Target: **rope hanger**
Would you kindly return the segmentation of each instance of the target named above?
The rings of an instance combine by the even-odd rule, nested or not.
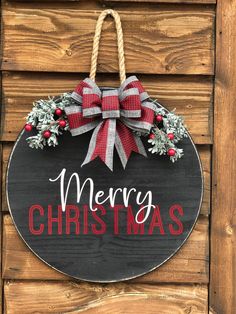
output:
[[[91,61],[90,77],[94,82],[96,77],[97,67],[98,55],[101,36],[101,34],[103,23],[106,17],[109,15],[113,17],[115,22],[117,34],[118,57],[119,67],[119,72],[121,85],[125,80],[126,78],[125,62],[124,51],[124,47],[123,34],[120,17],[118,13],[114,10],[108,9],[109,10],[104,10],[100,15],[97,21],[95,33],[94,37],[92,54]]]

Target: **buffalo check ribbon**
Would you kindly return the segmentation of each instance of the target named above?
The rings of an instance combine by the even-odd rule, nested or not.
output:
[[[82,166],[93,160],[99,156],[104,163],[113,171],[113,162],[114,146],[116,149],[124,169],[133,150],[142,155],[146,156],[146,152],[140,137],[137,133],[142,134],[148,134],[153,125],[155,106],[152,102],[148,101],[149,97],[140,82],[134,75],[125,80],[119,89],[106,89],[100,90],[94,81],[88,77],[79,84],[71,95],[73,101],[70,106],[66,107],[65,111],[67,115],[72,136],[80,135],[94,129],[91,138],[87,154]]]

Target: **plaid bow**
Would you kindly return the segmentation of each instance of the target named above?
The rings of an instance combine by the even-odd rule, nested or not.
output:
[[[87,155],[82,165],[86,164],[99,156],[104,163],[113,171],[113,158],[114,148],[115,146],[124,169],[130,156],[133,151],[146,156],[146,151],[139,136],[132,131],[137,131],[141,134],[149,133],[153,124],[155,105],[151,102],[147,101],[149,97],[139,81],[135,76],[131,76],[123,83],[119,89],[100,90],[94,81],[88,78],[81,82],[76,88],[71,96],[73,100],[72,104],[65,109],[67,116],[72,136],[79,135],[94,129],[90,142]]]

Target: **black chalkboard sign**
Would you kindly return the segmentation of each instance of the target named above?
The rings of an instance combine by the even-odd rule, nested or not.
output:
[[[13,149],[9,162],[7,180],[7,189],[9,208],[16,227],[24,241],[35,254],[46,263],[61,272],[76,278],[89,281],[102,282],[120,281],[136,277],[146,273],[156,268],[172,257],[185,242],[192,230],[197,219],[201,205],[203,188],[201,164],[195,147],[190,137],[183,140],[180,145],[184,149],[185,155],[181,160],[173,164],[168,158],[156,155],[148,154],[148,158],[133,153],[124,171],[117,154],[114,158],[114,171],[112,172],[98,159],[80,168],[87,151],[91,133],[87,133],[77,137],[72,137],[69,132],[60,137],[60,145],[54,148],[48,148],[36,150],[29,148],[26,139],[27,135],[23,130]],[[145,223],[139,223],[145,218]],[[150,209],[149,204],[155,205]]]

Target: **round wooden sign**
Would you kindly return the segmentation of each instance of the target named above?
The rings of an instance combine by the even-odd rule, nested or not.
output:
[[[195,146],[189,136],[180,143],[185,152],[184,158],[173,164],[168,158],[150,154],[146,157],[133,153],[124,171],[119,159],[115,154],[113,173],[98,159],[81,168],[82,163],[86,154],[91,134],[87,133],[73,138],[68,132],[59,138],[60,145],[55,148],[48,148],[36,150],[28,147],[26,140],[27,134],[23,131],[16,142],[9,161],[7,180],[7,189],[9,208],[16,227],[22,238],[31,250],[44,262],[61,272],[73,277],[84,280],[98,282],[109,282],[130,279],[144,274],[156,268],[172,257],[185,242],[192,230],[197,219],[201,205],[203,188],[201,164]]]

